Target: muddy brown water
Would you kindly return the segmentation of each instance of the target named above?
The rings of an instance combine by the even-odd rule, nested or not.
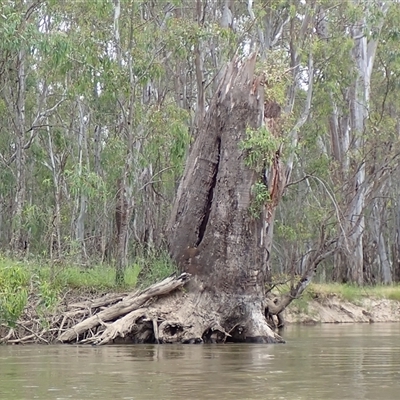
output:
[[[29,399],[80,399],[114,400],[119,399],[195,399],[274,399],[303,400],[361,399],[400,400],[400,323],[387,324],[370,324],[299,326],[289,326],[283,334],[287,341],[285,345],[232,344],[226,345],[149,345],[90,347],[68,345],[42,346],[0,346],[0,400]]]

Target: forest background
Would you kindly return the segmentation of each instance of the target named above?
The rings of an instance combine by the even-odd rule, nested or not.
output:
[[[139,0],[33,1],[3,1],[0,7],[0,249],[2,255],[0,283],[13,281],[13,289],[4,284],[0,292],[10,298],[33,283],[24,266],[31,264],[45,301],[53,301],[48,285],[69,270],[74,279],[90,283],[95,275],[108,282],[116,270],[117,282],[135,285],[138,280],[154,281],[175,270],[167,254],[166,224],[189,151],[219,80],[222,68],[235,56],[240,58],[258,50],[257,70],[266,77],[265,97],[271,120],[279,114],[279,125],[250,136],[242,148],[250,149],[261,171],[271,165],[274,152],[278,148],[286,167],[286,186],[276,211],[270,264],[274,275],[302,274],[311,250],[321,236],[321,229],[339,245],[319,266],[316,281],[364,285],[397,283],[400,279],[400,204],[399,200],[400,102],[398,95],[400,71],[400,5],[397,1],[195,0],[153,1]],[[255,204],[268,201],[268,181],[254,186]]]

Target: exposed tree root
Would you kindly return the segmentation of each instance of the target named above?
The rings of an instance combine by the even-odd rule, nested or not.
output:
[[[128,295],[116,303],[80,322],[64,332],[57,339],[62,342],[81,341],[81,335],[88,331],[97,330],[99,325],[105,326],[108,331],[100,342],[104,343],[107,336],[109,338],[107,342],[117,336],[118,332],[124,337],[124,332],[131,329],[133,323],[132,316],[137,314],[137,310],[148,302],[158,296],[162,296],[171,292],[178,288],[183,286],[190,276],[188,273],[183,273],[178,277],[169,277],[159,283],[153,285],[141,292]],[[109,327],[106,322],[115,321],[122,327],[115,326]],[[100,304],[99,300],[94,304]]]
[[[0,343],[5,343],[9,342],[14,335],[14,329],[12,328],[10,328],[8,333],[4,336],[5,337],[0,339]]]
[[[126,342],[141,343],[145,342],[158,343],[223,343],[227,341],[246,342],[274,343],[283,341],[268,325],[262,311],[262,305],[243,297],[238,305],[227,306],[230,301],[219,294],[218,299],[214,295],[206,292],[200,293],[196,291],[189,293],[182,291],[175,291],[167,296],[162,297],[130,312],[110,323],[101,321],[102,331],[87,338],[80,340],[81,342],[101,345],[116,342]]]
[[[263,312],[264,303],[249,296],[230,296],[226,293],[218,293],[200,290],[195,276],[192,280],[190,293],[183,288],[190,278],[190,274],[183,273],[176,277],[171,276],[145,290],[132,293],[105,296],[91,300],[71,303],[44,319],[43,314],[39,317],[32,308],[26,310],[24,318],[4,335],[2,342],[13,344],[40,343],[44,344],[56,342],[101,345],[115,343],[222,343],[229,341],[270,343],[284,341],[268,325]]]

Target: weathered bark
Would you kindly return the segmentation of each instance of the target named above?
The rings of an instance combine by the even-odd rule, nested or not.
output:
[[[117,303],[94,315],[82,321],[64,332],[59,336],[58,340],[64,342],[79,341],[80,335],[95,328],[100,325],[104,325],[105,322],[112,321],[126,315],[136,311],[141,307],[145,305],[147,301],[154,297],[164,295],[182,286],[189,278],[188,274],[184,273],[177,277],[170,277],[159,283],[153,285],[141,292],[132,294],[127,296]],[[92,308],[99,307],[101,303],[96,302],[96,306],[92,304]],[[104,343],[104,337],[109,333],[105,333],[101,339]],[[98,341],[98,338],[93,338],[93,341]]]
[[[240,143],[246,140],[246,128],[260,128],[264,115],[264,104],[263,87],[260,79],[254,76],[255,55],[245,63],[232,62],[227,68],[219,88],[212,101],[191,153],[179,188],[168,228],[170,254],[182,269],[194,275],[189,291],[196,294],[197,300],[213,318],[217,318],[219,325],[236,340],[269,342],[281,340],[268,326],[264,317],[265,281],[268,255],[265,238],[265,226],[262,218],[254,218],[249,211],[252,204],[252,187],[259,177],[256,172],[245,165],[246,153],[240,149]],[[204,325],[203,335],[209,322]],[[207,303],[201,301],[206,297]]]
[[[127,264],[127,255],[128,233],[128,225],[132,210],[131,202],[128,200],[127,179],[127,164],[126,166],[126,171],[123,175],[123,178],[118,179],[118,189],[116,197],[116,213],[115,211],[117,234],[117,252],[116,275],[116,284],[123,284],[124,282],[125,269]]]
[[[392,284],[392,275],[390,259],[387,251],[383,233],[383,222],[385,219],[385,206],[381,199],[376,199],[375,204],[373,204],[371,216],[370,229],[373,240],[373,247],[375,251],[374,264],[377,264],[376,272],[377,276],[379,273],[379,281],[386,285]],[[369,265],[365,265],[365,270]],[[374,283],[373,281],[368,283]]]
[[[126,147],[127,149],[124,166],[121,177],[118,181],[118,190],[116,198],[116,216],[117,240],[116,283],[120,285],[124,283],[125,269],[128,261],[127,257],[129,236],[128,227],[132,212],[133,204],[132,191],[129,184],[129,172],[132,167],[133,135],[132,128],[133,106],[133,98],[130,97],[125,108],[125,99],[120,95],[117,101],[118,106],[120,107],[121,113],[116,122],[116,126],[119,126],[121,136],[126,138]],[[117,63],[121,66],[123,61],[122,54],[121,40],[119,23],[121,14],[121,4],[120,0],[114,0],[114,41]],[[128,57],[128,62],[130,82],[131,88],[133,86],[132,57]],[[131,30],[130,45],[132,47],[132,32]]]
[[[393,255],[393,281],[399,284],[400,280],[400,201],[398,201],[397,204],[396,216],[395,227],[395,232],[392,249]]]
[[[47,133],[48,145],[47,149],[50,163],[45,162],[44,165],[49,168],[52,174],[54,189],[54,205],[53,218],[52,222],[49,249],[50,258],[53,260],[54,256],[54,251],[55,249],[57,259],[61,259],[61,196],[60,177],[62,172],[63,166],[65,164],[66,158],[63,158],[60,163],[61,165],[57,165],[56,157],[55,156],[53,140],[50,131],[49,127],[46,128]]]
[[[26,189],[26,159],[24,138],[26,127],[25,102],[26,80],[26,53],[25,49],[21,49],[18,53],[17,70],[18,68],[17,77],[18,87],[16,103],[14,107],[15,112],[16,154],[16,172],[15,176],[16,182],[14,203],[12,210],[13,229],[10,246],[13,252],[18,252],[22,250],[27,251],[28,241],[24,234],[22,226],[23,224],[23,209],[25,205]]]

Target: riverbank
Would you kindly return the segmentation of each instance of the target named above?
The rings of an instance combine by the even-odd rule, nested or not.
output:
[[[290,324],[344,323],[364,323],[387,322],[400,322],[400,301],[398,297],[400,289],[398,286],[388,287],[379,286],[367,288],[358,288],[345,285],[327,285],[311,285],[308,292],[306,292],[303,298],[295,300],[285,311],[285,323]]]
[[[132,297],[134,292],[161,280],[166,276],[172,276],[176,270],[166,256],[151,260],[143,259],[126,269],[125,286],[115,286],[115,271],[112,267],[102,266],[87,268],[75,266],[41,264],[12,261],[4,258],[0,260],[0,342],[17,343],[51,343],[57,340],[62,332],[73,328],[75,324],[79,323],[128,296]],[[400,321],[400,286],[355,287],[350,285],[328,284],[311,284],[301,298],[294,300],[286,310],[285,320],[287,324],[352,323],[393,322]],[[289,287],[284,287],[279,290],[287,291]]]

